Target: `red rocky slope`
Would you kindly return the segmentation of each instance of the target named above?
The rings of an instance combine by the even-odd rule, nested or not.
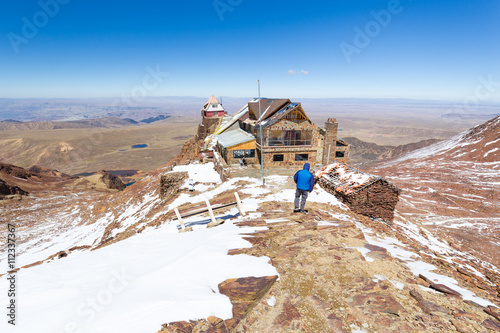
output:
[[[393,181],[398,186],[404,190],[397,208],[403,217],[423,224],[447,237],[455,245],[471,251],[484,260],[499,266],[500,262],[500,115],[489,121],[463,132],[456,136],[433,145],[413,152],[405,156],[376,166],[371,171],[386,177]]]

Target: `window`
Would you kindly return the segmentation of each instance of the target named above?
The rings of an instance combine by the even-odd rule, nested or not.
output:
[[[284,155],[282,154],[276,154],[274,155],[273,156],[273,162],[280,162],[284,161]]]
[[[249,150],[245,150],[245,158],[255,158],[255,150],[253,149]]]
[[[343,151],[336,151],[335,156],[337,158],[344,158],[345,156],[345,152]]]
[[[240,158],[244,158],[245,153],[244,152],[246,151],[242,150],[234,150],[233,153],[233,158],[237,159]]]
[[[234,150],[233,153],[233,158],[237,159],[244,158],[255,158],[255,150],[253,149],[249,150]]]
[[[309,157],[309,154],[295,154],[295,161],[308,161]]]
[[[306,130],[269,130],[268,146],[292,146],[311,145],[312,139],[312,131]]]
[[[291,112],[284,118],[291,120],[297,120],[295,119],[301,120],[306,119],[302,114],[301,112]]]

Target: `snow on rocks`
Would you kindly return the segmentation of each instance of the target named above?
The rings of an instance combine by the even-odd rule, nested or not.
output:
[[[232,317],[231,304],[227,297],[217,293],[217,285],[227,279],[236,277],[278,275],[265,257],[258,258],[245,255],[227,256],[228,250],[235,247],[250,247],[249,243],[239,236],[239,229],[230,222],[216,228],[201,230],[195,233],[179,234],[172,225],[166,225],[156,230],[152,230],[96,251],[75,254],[61,260],[22,271],[22,292],[19,296],[23,317],[30,320],[20,320],[16,328],[2,327],[2,332],[27,331],[48,332],[64,332],[67,327],[78,327],[83,332],[107,332],[111,331],[128,332],[155,331],[165,322],[182,319],[186,320],[206,317],[213,315],[226,319]],[[4,276],[0,280],[0,289],[7,290],[7,280]],[[42,308],[37,300],[43,302]]]
[[[491,301],[478,297],[472,292],[459,286],[457,281],[450,277],[436,273],[437,267],[422,260],[421,256],[412,251],[408,251],[403,243],[396,239],[391,237],[386,237],[380,236],[359,222],[355,224],[362,230],[367,241],[371,244],[385,248],[392,256],[399,259],[404,262],[407,267],[411,270],[416,277],[422,276],[429,279],[429,283],[437,285],[442,285],[449,289],[458,293],[465,300],[472,301],[483,306],[496,306]],[[449,247],[435,239],[428,242],[425,242],[419,239],[422,243],[426,243],[432,247],[435,251],[443,253],[448,253]]]

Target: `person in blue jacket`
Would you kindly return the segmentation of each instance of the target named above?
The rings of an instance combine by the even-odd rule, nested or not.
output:
[[[294,176],[294,180],[297,185],[294,204],[295,206],[294,212],[308,212],[304,208],[309,192],[312,192],[314,185],[314,178],[310,171],[310,163],[305,163],[302,170],[298,171]],[[300,202],[300,210],[299,207],[299,200]]]

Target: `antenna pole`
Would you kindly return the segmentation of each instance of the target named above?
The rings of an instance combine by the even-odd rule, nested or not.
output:
[[[265,186],[264,169],[264,163],[263,154],[264,144],[262,132],[262,128],[261,121],[262,123],[261,114],[261,99],[260,84],[260,80],[258,80],[258,87],[259,107],[259,122],[260,134],[261,154],[261,162],[262,176],[262,180],[263,186]]]

